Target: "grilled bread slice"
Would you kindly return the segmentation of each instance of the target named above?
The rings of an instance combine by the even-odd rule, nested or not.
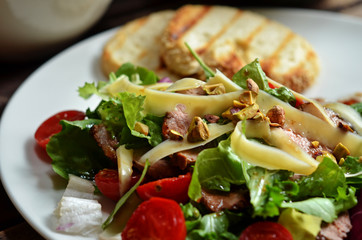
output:
[[[222,6],[187,5],[177,10],[161,37],[161,53],[167,68],[183,76],[202,74],[202,70],[185,45],[185,41],[198,53],[208,66],[218,69],[229,77],[233,76],[241,67],[259,57],[262,68],[269,77],[287,86],[296,91],[301,92],[313,84],[319,72],[319,59],[316,53],[308,42],[285,26],[256,13],[249,11],[244,11],[237,8]]]
[[[174,76],[165,68],[160,56],[160,38],[162,33],[168,22],[175,13],[171,10],[167,10],[154,13],[144,17],[136,19],[122,26],[108,42],[104,46],[101,62],[102,70],[107,77],[111,72],[115,72],[123,63],[130,62],[137,66],[141,66],[154,71],[158,76],[162,77],[166,76],[170,77],[179,78]]]

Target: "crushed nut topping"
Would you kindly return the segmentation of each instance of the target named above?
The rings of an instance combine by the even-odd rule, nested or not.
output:
[[[175,130],[172,130],[172,128],[169,132],[169,136],[171,140],[173,140],[182,141],[183,139],[183,135]]]
[[[149,133],[149,127],[146,125],[140,122],[136,122],[135,125],[134,130],[138,132],[147,136]]]
[[[285,112],[283,108],[281,106],[275,105],[267,112],[266,117],[268,117],[270,121],[272,127],[273,126],[283,126],[285,122]]]
[[[333,153],[334,157],[335,156],[337,160],[341,160],[339,159],[344,158],[349,155],[350,155],[350,151],[341,143],[340,143],[334,148]]]
[[[206,114],[204,117],[208,122],[213,123],[217,123],[219,121],[220,117],[216,115],[210,114]]]
[[[251,79],[249,79],[251,78],[247,79],[247,88],[251,91],[257,94],[258,94],[259,90],[259,88],[257,84]]]
[[[243,103],[248,104],[246,105],[251,105],[255,103],[256,101],[257,94],[251,91],[244,91],[244,92],[240,94],[239,99],[240,102]]]
[[[207,125],[200,117],[196,116],[195,116],[192,121],[188,130],[187,140],[190,142],[194,142],[203,141],[209,138],[210,135],[209,130]]]
[[[205,85],[203,88],[205,92],[209,95],[217,95],[224,94],[226,92],[225,87],[222,83],[216,83],[218,84]]]

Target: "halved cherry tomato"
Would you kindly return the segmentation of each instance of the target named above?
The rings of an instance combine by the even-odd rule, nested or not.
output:
[[[268,86],[272,89],[276,88],[272,83],[268,82]]]
[[[293,240],[293,238],[291,234],[285,227],[278,223],[274,222],[267,221],[263,221],[261,222],[257,222],[247,227],[242,233],[239,239],[240,240]]]
[[[191,179],[191,175],[189,173],[185,175],[181,175],[177,177],[167,178],[162,179],[146,183],[142,185],[137,188],[137,192],[141,199],[146,200],[150,199],[152,197],[161,197],[165,198],[172,199],[179,203],[186,203],[189,199],[188,194],[188,190]]]
[[[96,185],[102,194],[111,199],[117,202],[120,198],[119,181],[118,171],[113,169],[103,169],[98,172],[95,176],[95,181]]]
[[[62,127],[59,122],[62,120],[74,121],[77,120],[83,120],[85,117],[85,113],[80,111],[72,110],[68,110],[70,111],[63,111],[56,114],[52,116],[43,122],[38,128],[34,136],[39,146],[45,148],[51,137],[55,134],[60,132],[62,128]]]
[[[184,240],[187,234],[184,216],[179,204],[173,200],[155,197],[143,202],[142,202],[134,212],[128,222],[121,235],[123,240],[145,240],[151,239],[174,240]]]
[[[305,102],[301,99],[297,98],[296,97],[296,102],[295,107],[297,108]]]

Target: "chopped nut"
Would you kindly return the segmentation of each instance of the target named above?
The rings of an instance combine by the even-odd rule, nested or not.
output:
[[[312,140],[311,145],[313,148],[317,148],[319,146],[319,142],[317,141],[313,141]]]
[[[350,151],[341,143],[340,144],[339,142],[335,148],[334,147],[333,154],[336,158],[338,160],[342,158],[344,158],[349,155],[350,155]]]
[[[204,117],[207,121],[211,123],[215,123],[219,121],[220,117],[216,115],[210,114],[206,114]]]
[[[235,117],[239,120],[243,120],[252,118],[257,115],[257,114],[259,110],[259,106],[255,103],[233,114],[233,117]]]
[[[244,92],[240,94],[239,99],[240,102],[243,103],[248,104],[246,105],[251,105],[255,103],[256,101],[257,94],[251,91],[244,91]]]
[[[205,92],[209,95],[217,95],[224,94],[226,92],[225,87],[222,83],[218,83],[218,84],[205,85],[203,88]]]
[[[339,121],[338,124],[338,128],[339,128],[344,131],[348,131],[353,132],[355,131],[350,127],[352,126],[348,126],[350,125],[344,123],[341,121]]]
[[[221,114],[222,117],[226,119],[233,120],[233,114],[241,110],[238,108],[233,107],[229,107],[226,111]]]
[[[149,133],[149,127],[146,125],[140,122],[136,122],[135,125],[134,130],[138,132],[147,136]]]
[[[281,106],[275,105],[268,111],[266,115],[269,119],[272,125],[278,124],[276,125],[280,126],[283,126],[285,122],[285,112],[284,110]]]
[[[192,121],[188,130],[187,140],[190,142],[204,141],[204,140],[208,139],[210,134],[207,125],[200,117],[196,116],[195,116]]]
[[[242,109],[248,106],[248,104],[242,103],[236,100],[233,100],[233,106],[238,108]]]
[[[345,161],[345,159],[344,158],[341,158],[338,163],[341,167],[344,163]]]
[[[258,111],[254,117],[252,118],[255,120],[265,120],[265,117],[262,112]]]
[[[251,79],[249,79],[251,78],[247,79],[247,88],[251,91],[257,94],[258,94],[259,90],[259,88],[257,84]]]
[[[182,141],[183,138],[184,140],[184,136],[180,133],[175,130],[173,130],[171,129],[169,133],[169,136],[171,140]]]

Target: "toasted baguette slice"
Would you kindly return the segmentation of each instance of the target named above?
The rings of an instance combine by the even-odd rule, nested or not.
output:
[[[107,77],[111,72],[115,72],[123,63],[130,62],[135,65],[144,67],[154,71],[158,76],[162,77],[167,76],[172,78],[173,76],[164,66],[161,60],[160,53],[160,37],[169,20],[173,17],[174,11],[169,10],[165,11],[157,12],[141,18],[136,19],[126,24],[120,28],[112,38],[108,41],[104,47],[101,62],[102,70]]]
[[[259,57],[263,69],[269,77],[287,86],[296,91],[301,92],[313,84],[319,72],[319,60],[317,54],[306,40],[283,25],[251,11],[244,11],[237,8],[221,6],[187,5],[177,10],[168,24],[162,36],[161,54],[167,67],[171,70],[183,76],[198,74],[202,74],[200,67],[184,44],[186,42],[198,53],[208,66],[218,69],[229,77],[233,76],[241,67]]]

